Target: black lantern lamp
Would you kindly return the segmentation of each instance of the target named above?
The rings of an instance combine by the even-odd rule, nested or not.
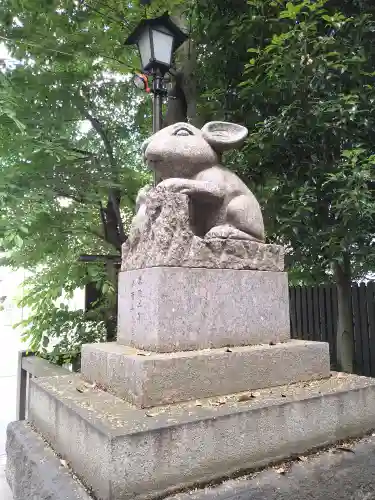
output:
[[[140,55],[142,67],[143,71],[153,74],[158,73],[163,76],[170,68],[172,64],[172,57],[173,53],[188,37],[171,19],[167,13],[157,18],[142,20],[124,43],[128,45],[137,45]]]
[[[142,71],[153,76],[152,88],[151,90],[154,95],[153,124],[153,132],[155,133],[162,128],[162,100],[166,92],[164,87],[163,76],[171,69],[173,52],[189,38],[171,19],[167,13],[157,18],[142,20],[128,38],[125,43],[127,45],[137,45],[140,55],[142,67]],[[134,83],[138,88],[142,88],[142,82],[137,74],[134,79]],[[147,86],[144,86],[144,90],[147,90]]]
[[[189,38],[171,19],[167,12],[158,18],[142,20],[126,40],[125,45],[137,45],[140,54],[142,69],[147,75],[135,75],[133,81],[136,86],[148,92],[152,92],[154,96],[153,103],[153,134],[162,129],[162,103],[163,97],[166,93],[164,85],[164,75],[171,69],[173,52]],[[148,89],[148,83],[147,74],[153,75],[152,89]],[[154,186],[159,180],[154,173]]]

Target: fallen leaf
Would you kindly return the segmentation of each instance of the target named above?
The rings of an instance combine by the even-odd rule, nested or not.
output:
[[[280,474],[282,475],[286,473],[286,469],[282,467],[281,467],[277,469],[276,468],[276,473]]]
[[[80,387],[76,387],[76,390],[81,393],[84,393],[84,388]]]
[[[269,343],[270,346],[272,346],[276,345],[276,342],[271,340]]]
[[[151,352],[137,352],[137,355],[142,356],[150,356],[151,354]]]
[[[148,417],[154,417],[158,414],[150,412],[146,412],[145,415]]]
[[[302,462],[307,462],[308,460],[308,458],[304,456],[300,456],[299,455],[298,460]]]
[[[226,401],[224,399],[219,399],[218,401],[217,399],[217,403],[218,405],[222,405],[226,404]]]
[[[62,459],[60,459],[60,464],[65,467],[66,467],[68,466],[67,461],[66,461]]]
[[[233,351],[229,348],[226,348],[226,352],[230,353]]]
[[[356,452],[350,448],[348,448],[343,446],[341,447],[337,447],[336,450],[352,453],[354,454]]]
[[[282,399],[283,398],[284,398],[288,397],[284,394],[281,394]]]
[[[195,404],[195,406],[201,407],[202,405],[203,404],[199,401],[196,401]]]
[[[102,390],[100,391],[107,392],[107,388],[101,384],[97,382],[95,384],[95,389]]]
[[[244,394],[239,396],[238,398],[238,402],[242,402],[251,400],[255,396],[251,393],[247,394]]]

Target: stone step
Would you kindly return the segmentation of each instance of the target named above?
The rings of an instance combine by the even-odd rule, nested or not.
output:
[[[343,443],[339,442],[328,449],[305,455],[283,464],[278,464],[245,476],[224,481],[217,485],[206,485],[200,489],[194,487],[190,490],[167,496],[168,500],[286,500],[294,499],[303,500],[325,500],[329,499],[352,500],[372,500],[375,496],[375,437],[367,435],[361,439]],[[91,496],[83,490],[68,468],[63,466],[51,449],[25,422],[14,422],[8,426],[8,471],[7,475],[14,492],[14,500],[94,500]]]
[[[243,394],[173,405],[169,405],[148,410],[136,409],[122,400],[95,387],[84,386],[79,376],[73,375],[32,379],[30,385],[29,419],[44,437],[67,462],[86,485],[91,487],[96,497],[102,500],[118,500],[155,498],[180,488],[230,475],[241,470],[253,468],[343,439],[361,435],[375,427],[375,380],[351,375],[335,374],[328,379],[261,390],[253,397]]]
[[[155,267],[121,272],[119,276],[118,317],[118,343],[142,349],[161,352],[168,352],[232,346],[251,345],[287,341],[290,337],[289,296],[287,273],[283,272],[225,269],[214,269],[174,267]]]
[[[319,450],[318,452],[299,457],[294,460],[261,470],[242,478],[232,479],[216,485],[168,496],[168,500],[336,500],[375,500],[375,438],[368,435],[362,438],[343,443],[339,442],[328,449]]]
[[[18,421],[10,423],[7,430],[7,459],[6,476],[12,491],[14,500],[94,500],[73,475],[63,460],[62,462],[40,436],[23,421]]]
[[[265,345],[178,352],[174,353],[155,353],[138,350],[114,343],[90,344],[84,345],[82,349],[81,374],[89,381],[98,383],[120,397],[141,408],[229,394],[327,377],[330,373],[329,347],[327,343],[294,340],[276,345]]]

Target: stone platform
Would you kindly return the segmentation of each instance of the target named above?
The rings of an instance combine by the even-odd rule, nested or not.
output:
[[[6,476],[13,493],[14,500],[93,500],[91,496],[77,479],[73,477],[65,462],[60,460],[44,440],[24,421],[10,423],[7,430],[7,463]]]
[[[293,340],[282,344],[238,347],[173,353],[153,353],[122,346],[116,343],[88,344],[83,346],[82,351],[81,374],[88,380],[99,384],[138,407],[148,407],[234,393],[328,377],[330,373],[329,347],[327,343]]]
[[[350,440],[316,452],[311,454],[303,455],[285,463],[278,464],[236,479],[228,480],[218,485],[213,485],[200,489],[195,489],[168,497],[168,500],[375,500],[375,438],[373,434],[357,440]]]
[[[205,269],[165,267],[157,267],[124,272],[119,275],[118,329],[117,342],[121,344],[150,351],[167,352],[220,347],[251,345],[287,341],[290,337],[289,298],[287,274],[283,272],[259,271],[224,269]]]
[[[297,457],[285,463],[277,464],[255,472],[248,471],[245,476],[227,480],[220,483],[197,487],[167,496],[166,500],[286,500],[294,499],[303,500],[375,500],[375,482],[374,478],[375,460],[375,437],[370,435],[357,440],[336,444],[331,447]],[[24,422],[14,422],[8,426],[8,468],[7,475],[14,492],[14,500],[94,500],[64,465],[40,436]],[[20,462],[24,467],[19,467]]]
[[[60,376],[31,380],[29,416],[31,422],[83,481],[92,488],[94,495],[102,500],[118,500],[155,498],[180,488],[226,476],[240,470],[253,468],[346,438],[361,435],[375,427],[375,380],[351,375],[335,374],[328,379],[261,390],[254,394],[246,393],[158,407],[148,410],[139,409],[108,393],[83,383],[78,375]]]

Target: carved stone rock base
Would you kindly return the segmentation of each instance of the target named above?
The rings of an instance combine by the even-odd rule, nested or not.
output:
[[[284,271],[284,248],[277,245],[260,243],[255,241],[229,238],[203,238],[194,234],[189,215],[189,201],[187,195],[167,191],[156,187],[148,193],[144,208],[133,220],[128,240],[124,244],[122,248],[122,270],[131,270],[152,267],[187,267],[221,269],[253,270],[270,271]]]

